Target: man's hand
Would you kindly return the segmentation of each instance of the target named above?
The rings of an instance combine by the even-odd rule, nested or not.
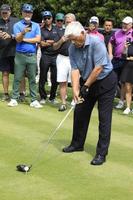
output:
[[[0,33],[0,37],[5,40],[11,38],[11,35],[5,32],[1,32],[3,33]]]
[[[88,96],[89,92],[89,87],[87,85],[83,85],[81,88],[79,96],[84,99]]]

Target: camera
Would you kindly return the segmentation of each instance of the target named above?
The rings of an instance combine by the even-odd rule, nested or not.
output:
[[[132,43],[131,38],[127,38],[126,41],[127,44],[131,44]]]

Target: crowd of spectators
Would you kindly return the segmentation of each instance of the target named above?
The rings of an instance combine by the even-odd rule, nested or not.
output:
[[[22,15],[22,20],[11,16],[11,5],[3,4],[0,8],[0,68],[2,75],[3,92],[2,101],[8,101],[8,106],[17,106],[19,101],[24,101],[25,94],[26,90],[25,83],[28,77],[31,100],[30,107],[41,108],[48,102],[54,104],[58,103],[56,98],[58,85],[59,86],[60,98],[60,104],[58,110],[63,111],[67,110],[67,87],[70,82],[71,84],[71,66],[69,56],[69,47],[71,44],[70,40],[64,35],[66,26],[73,21],[76,21],[76,16],[72,13],[67,13],[65,16],[64,13],[56,13],[55,20],[51,11],[45,10],[41,13],[42,17],[42,22],[40,25],[31,20],[34,10],[32,4],[23,4],[21,9]],[[123,109],[126,101],[126,107],[122,114],[127,114],[131,113],[133,78],[133,34],[132,27],[133,19],[129,15],[122,20],[122,28],[116,31],[113,30],[113,21],[107,18],[104,22],[103,29],[99,29],[99,20],[97,16],[93,16],[89,19],[89,23],[86,31],[88,35],[92,35],[94,38],[98,37],[101,41],[105,43],[109,56],[112,62],[114,71],[117,75],[118,80],[118,84],[121,88],[121,95],[116,109]],[[14,73],[14,77],[12,89],[12,95],[9,94],[9,81],[10,83],[9,75]],[[48,79],[48,74],[50,74],[49,78],[51,83],[49,94],[47,93],[46,86]],[[36,92],[39,91],[39,94]]]

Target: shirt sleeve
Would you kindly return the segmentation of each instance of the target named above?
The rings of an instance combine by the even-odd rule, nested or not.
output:
[[[78,69],[76,61],[76,58],[74,49],[74,45],[71,44],[69,47],[69,54],[70,62],[72,70]]]
[[[104,42],[99,40],[99,41],[97,40],[94,45],[94,49],[93,49],[94,51],[92,55],[93,55],[94,68],[95,67],[107,65],[108,61],[107,52]]]
[[[41,36],[41,32],[40,27],[37,23],[36,26],[36,31],[35,35],[38,36],[38,35]]]

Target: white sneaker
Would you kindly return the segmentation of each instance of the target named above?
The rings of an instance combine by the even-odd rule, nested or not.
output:
[[[30,107],[38,108],[42,108],[43,106],[36,100],[34,101],[30,104]]]
[[[18,102],[14,99],[10,99],[12,100],[8,103],[8,106],[13,107],[18,106]]]
[[[76,104],[74,100],[72,100],[71,105],[72,106],[74,107]]]
[[[131,111],[130,108],[127,107],[123,112],[123,114],[124,114],[128,115]]]
[[[114,107],[117,109],[122,109],[124,106],[124,101],[120,100],[119,100],[118,104]]]
[[[49,100],[47,101],[53,104],[58,104],[59,102],[55,99],[51,99],[53,100]]]
[[[40,102],[40,104],[45,104],[46,102],[46,100],[45,99],[41,99]]]

